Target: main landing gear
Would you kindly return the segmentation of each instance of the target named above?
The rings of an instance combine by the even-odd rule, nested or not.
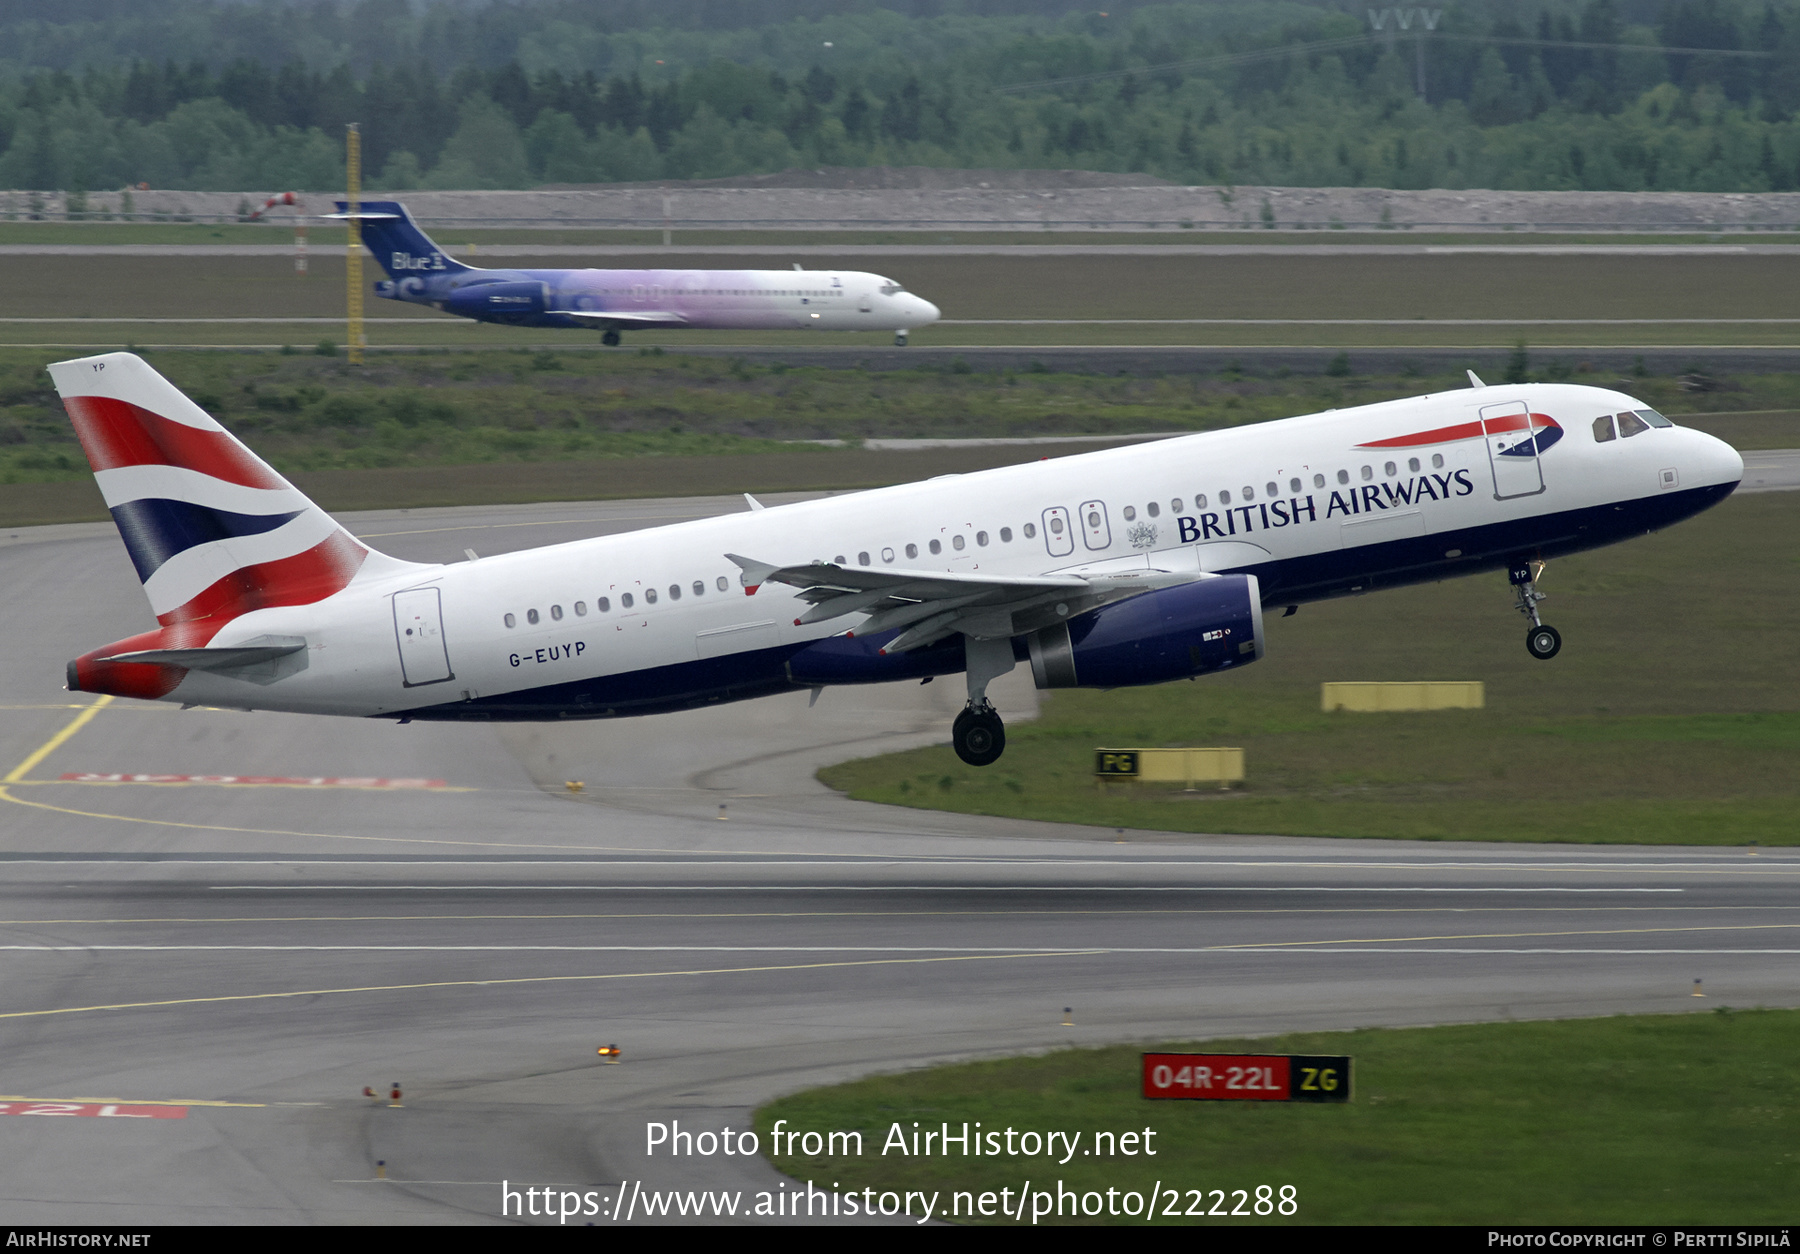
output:
[[[1526,646],[1531,656],[1539,660],[1548,660],[1556,656],[1562,646],[1562,639],[1557,629],[1542,622],[1536,606],[1545,596],[1536,589],[1536,581],[1542,573],[1546,563],[1539,561],[1522,561],[1513,563],[1509,569],[1509,579],[1516,591],[1516,608],[1531,621],[1526,639]]]
[[[1005,746],[1004,725],[999,715],[986,703],[980,708],[967,708],[958,715],[953,725],[953,744],[959,759],[972,766],[988,766],[1001,757]]]
[[[620,345],[622,337],[617,330],[608,330],[603,333],[601,337],[603,345],[610,347],[615,347]]]
[[[952,727],[954,749],[961,760],[971,766],[989,766],[1001,757],[1005,746],[1004,724],[985,695],[989,681],[1011,671],[1015,663],[1011,639],[979,639],[964,635],[968,705],[957,717]]]

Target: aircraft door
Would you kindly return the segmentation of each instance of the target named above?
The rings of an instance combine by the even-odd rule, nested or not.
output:
[[[1483,407],[1480,414],[1494,485],[1495,499],[1504,499],[1540,493],[1545,490],[1529,406],[1522,402]]]
[[[407,590],[394,594],[393,609],[397,642],[405,687],[428,685],[454,678],[449,665],[442,629],[440,590],[433,587]]]
[[[1089,550],[1103,550],[1110,547],[1110,530],[1104,503],[1099,501],[1091,501],[1082,504],[1078,511],[1082,524],[1084,542]]]
[[[1074,551],[1074,534],[1067,508],[1062,507],[1051,507],[1042,512],[1043,533],[1048,553],[1052,556],[1068,556]]]

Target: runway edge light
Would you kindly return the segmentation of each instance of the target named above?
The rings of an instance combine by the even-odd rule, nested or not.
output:
[[[623,1060],[620,1047],[614,1044],[599,1046],[597,1053],[604,1063],[615,1064],[619,1063]]]

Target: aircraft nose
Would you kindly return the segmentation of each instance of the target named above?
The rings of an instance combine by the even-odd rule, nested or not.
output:
[[[915,297],[916,308],[914,316],[918,319],[920,326],[938,321],[941,315],[938,307],[931,302]]]
[[[1724,441],[1702,432],[1690,431],[1695,446],[1691,456],[1691,473],[1700,483],[1709,484],[1739,483],[1743,477],[1744,463],[1741,454],[1733,447]]]

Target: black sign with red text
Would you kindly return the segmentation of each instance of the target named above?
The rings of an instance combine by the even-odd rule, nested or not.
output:
[[[1143,1055],[1142,1089],[1145,1099],[1322,1102],[1347,1102],[1351,1095],[1351,1057],[1345,1056],[1229,1055],[1147,1053]]]

